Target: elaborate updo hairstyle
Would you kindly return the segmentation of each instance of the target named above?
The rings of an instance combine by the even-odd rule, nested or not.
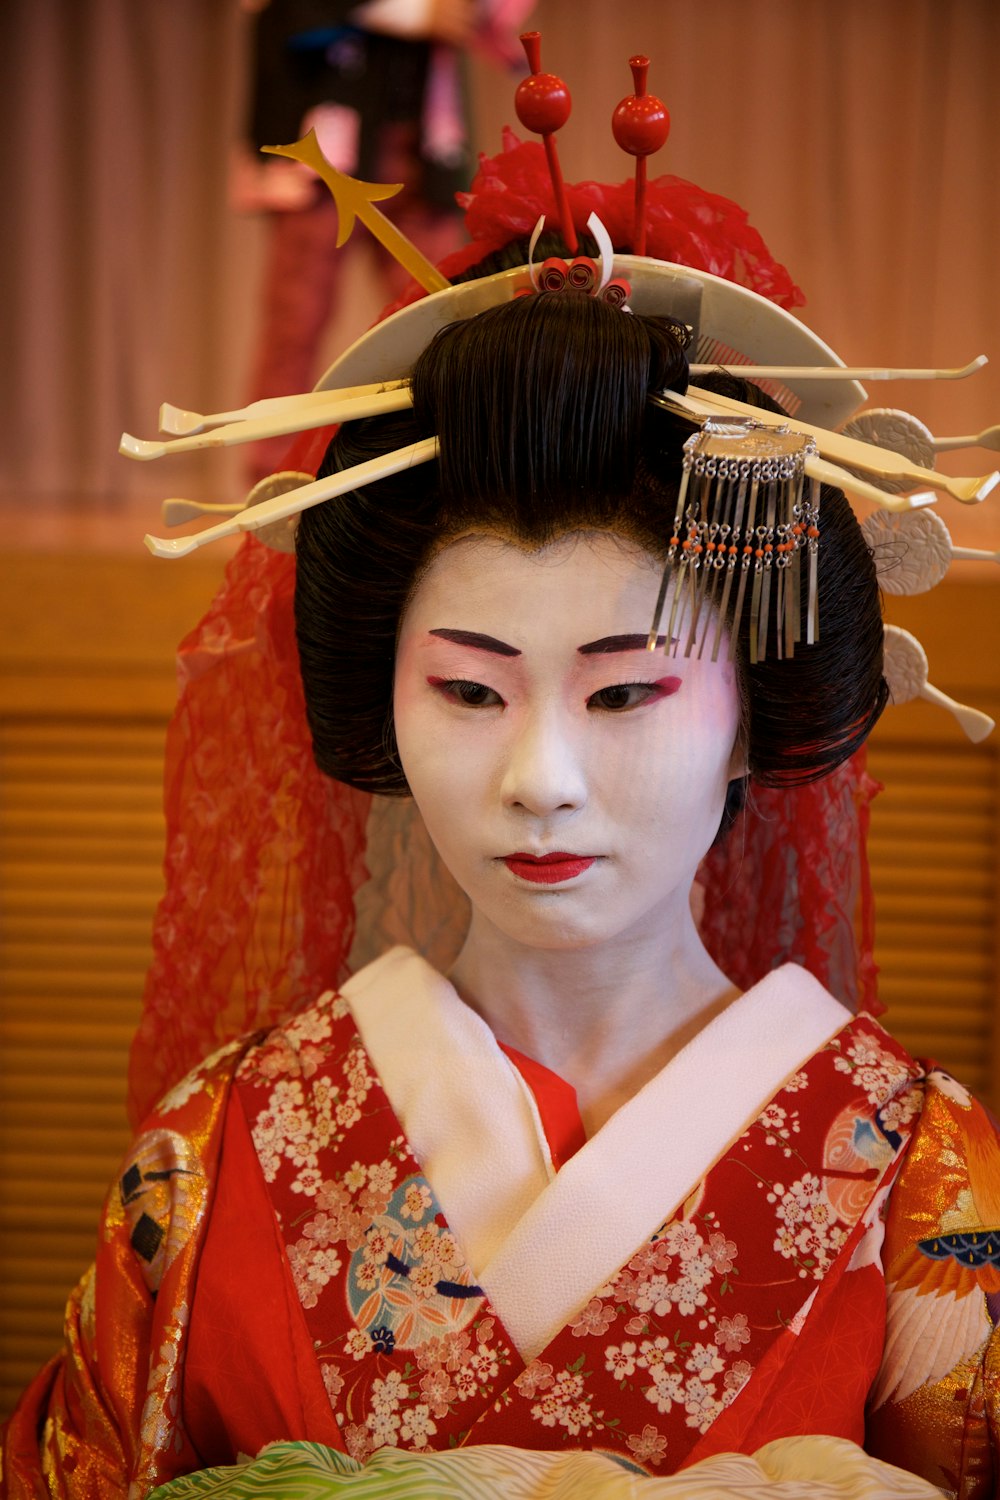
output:
[[[448,539],[477,529],[534,548],[577,530],[612,531],[658,556],[665,556],[674,521],[684,441],[693,430],[647,400],[650,391],[687,389],[684,333],[669,320],[628,314],[588,295],[564,290],[558,294],[525,296],[440,331],[413,369],[413,411],[344,425],[330,444],[320,474],[332,473],[435,433],[440,438],[440,458],[303,512],[297,538],[296,618],[303,682],[317,765],[328,775],[362,790],[399,795],[408,791],[396,749],[392,717],[394,658],[400,619],[422,568]],[[874,565],[850,506],[840,491],[823,487],[820,510],[818,643],[797,646],[792,659],[778,660],[772,618],[766,660],[749,663],[749,610],[743,610],[737,643],[749,773],[760,783],[779,787],[817,780],[859,748],[884,707],[881,610]],[[774,408],[758,389],[721,375],[699,383]]]

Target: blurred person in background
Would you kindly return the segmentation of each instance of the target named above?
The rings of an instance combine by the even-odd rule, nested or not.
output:
[[[533,0],[367,0],[359,5],[343,0],[242,0],[252,17],[251,76],[245,136],[236,153],[230,193],[235,210],[268,214],[268,240],[248,400],[308,390],[318,378],[323,335],[339,308],[344,284],[344,258],[337,255],[337,210],[329,193],[309,169],[287,159],[259,154],[262,146],[289,143],[314,130],[324,155],[340,171],[369,182],[403,183],[402,190],[380,207],[436,263],[464,239],[454,193],[468,185],[470,162],[464,52],[472,47],[505,67],[521,65],[517,34]],[[400,296],[409,276],[377,243],[375,277],[386,303]],[[276,467],[287,444],[280,439],[255,445],[249,457],[251,483]]]

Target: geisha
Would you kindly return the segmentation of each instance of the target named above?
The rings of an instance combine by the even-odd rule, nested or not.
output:
[[[994,1124],[956,1081],[916,1063],[881,1027],[797,963],[768,964],[754,983],[713,939],[755,817],[795,839],[797,822],[858,800],[853,758],[885,705],[880,604],[873,560],[845,495],[824,486],[814,532],[778,588],[726,586],[681,560],[687,426],[660,396],[688,389],[687,331],[668,311],[637,312],[570,286],[509,297],[509,272],[495,274],[496,304],[445,326],[416,353],[405,410],[343,425],[328,447],[320,480],[436,437],[438,457],[301,511],[296,536],[295,614],[304,701],[316,761],[345,820],[369,817],[361,792],[415,805],[435,854],[416,855],[417,833],[391,820],[369,842],[373,882],[398,914],[429,903],[428,880],[458,912],[446,962],[397,944],[265,1030],[230,1043],[165,1095],[144,1123],[106,1210],[97,1264],[69,1308],[66,1351],[30,1390],[7,1435],[10,1494],[197,1494],[198,1474],[260,1453],[267,1494],[283,1493],[267,1454],[383,1493],[390,1480],[448,1495],[463,1473],[486,1494],[527,1494],[572,1472],[573,1494],[610,1494],[629,1471],[655,1494],[667,1475],[736,1495],[747,1483],[844,1481],[844,1493],[989,1496],[997,1483],[996,1245],[1000,1151]],[[698,384],[766,412],[774,405],[757,389],[719,377]],[[794,947],[780,906],[763,946]],[[808,907],[791,860],[783,901]],[[824,805],[794,798],[812,786],[836,789]],[[827,887],[802,922],[845,897]]]

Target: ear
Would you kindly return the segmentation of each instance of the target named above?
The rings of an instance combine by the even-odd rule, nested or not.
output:
[[[728,768],[728,777],[730,781],[746,779],[749,775],[746,746],[742,726],[736,736],[731,753]]]

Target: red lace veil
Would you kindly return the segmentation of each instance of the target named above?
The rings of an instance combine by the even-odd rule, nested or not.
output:
[[[154,921],[152,961],[130,1062],[129,1115],[135,1124],[166,1089],[205,1056],[240,1033],[266,1027],[291,1008],[339,981],[388,941],[410,941],[444,965],[461,938],[463,899],[437,860],[409,804],[360,794],[320,775],[313,762],[298,667],[293,618],[294,559],[248,537],[230,563],[222,586],[206,615],[179,648],[179,700],[166,740],[166,890]],[[872,907],[865,848],[868,806],[876,785],[865,774],[863,752],[820,783],[793,790],[755,789],[727,840],[706,858],[699,879],[703,892],[702,936],[718,964],[744,989],[782,961],[797,960],[850,1006],[873,1008]],[[675,177],[649,184],[648,254],[734,279],[790,309],[803,301],[801,294],[737,205]],[[555,213],[541,146],[506,133],[501,155],[483,159],[465,204],[472,243],[441,265],[450,277],[532,228],[540,213]],[[596,210],[618,244],[631,235],[632,188],[583,183],[568,189],[578,227]],[[329,433],[303,437],[288,454],[287,467],[315,472]]]

